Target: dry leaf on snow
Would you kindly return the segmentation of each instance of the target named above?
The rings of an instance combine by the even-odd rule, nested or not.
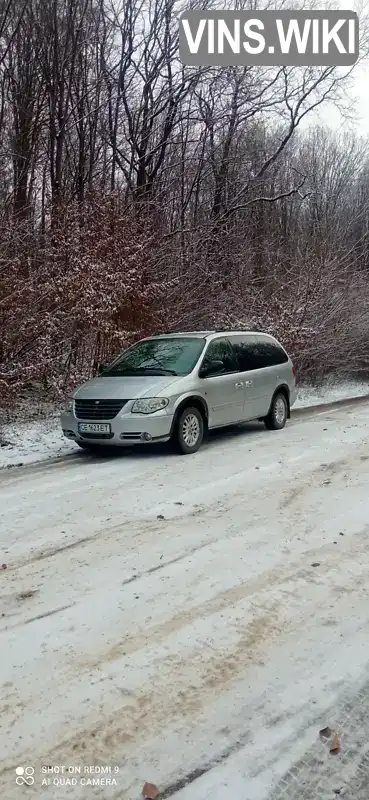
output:
[[[145,784],[142,791],[142,797],[146,800],[154,800],[158,797],[159,793],[159,791],[155,785],[149,783],[145,783]]]
[[[337,734],[334,734],[330,747],[330,753],[335,755],[339,753],[341,749],[340,744],[340,742]]]
[[[333,731],[328,727],[327,727],[319,731],[319,734],[322,739],[323,738],[329,739],[332,735]]]

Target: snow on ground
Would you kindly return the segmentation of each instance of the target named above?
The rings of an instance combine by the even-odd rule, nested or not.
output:
[[[283,432],[267,432],[260,424],[217,434],[194,456],[183,458],[156,448],[93,459],[83,453],[76,459],[0,473],[0,562],[8,566],[0,572],[1,701],[0,780],[6,800],[18,800],[21,790],[15,783],[15,767],[30,765],[35,771],[35,784],[26,788],[29,798],[138,800],[145,780],[156,783],[165,796],[183,800],[263,800],[274,797],[280,778],[286,787],[292,764],[305,756],[304,790],[296,783],[288,798],[313,800],[333,798],[333,786],[326,780],[326,793],[310,791],[308,782],[327,766],[322,753],[315,750],[320,728],[337,725],[344,750],[346,719],[340,716],[341,698],[350,690],[357,696],[369,678],[368,533],[369,403],[293,418]],[[79,767],[74,786],[62,786],[60,773],[42,773],[42,765]],[[110,765],[112,771],[99,786],[86,786],[84,768]],[[361,722],[353,746],[358,754],[368,740],[367,722]]]
[[[24,465],[65,455],[76,452],[77,447],[63,436],[60,426],[59,417],[51,416],[33,422],[5,424],[0,430],[0,468]]]
[[[334,378],[327,380],[318,387],[304,386],[299,388],[298,398],[294,406],[295,409],[299,408],[312,406],[325,403],[329,403],[355,397],[365,396],[369,394],[369,381],[347,380],[343,381]]]
[[[75,453],[79,450],[76,445],[65,439],[60,428],[59,417],[49,413],[43,418],[31,423],[18,421],[17,423],[3,425],[0,429],[0,468],[19,466]],[[369,393],[369,382],[357,381],[345,381],[329,380],[317,388],[306,386],[300,388],[298,398],[294,408],[296,409],[365,395]]]

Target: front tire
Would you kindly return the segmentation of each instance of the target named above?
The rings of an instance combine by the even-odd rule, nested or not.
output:
[[[86,442],[76,441],[76,444],[82,449],[86,452],[93,453],[94,453],[98,452],[98,448],[100,447]]]
[[[201,446],[204,436],[204,420],[200,411],[195,407],[187,407],[181,412],[176,426],[176,430],[174,436],[174,442],[176,449],[180,454],[187,455],[195,453]]]
[[[285,427],[288,416],[288,403],[285,394],[281,392],[277,392],[274,396],[271,405],[270,411],[264,421],[267,429],[272,430],[280,430]]]

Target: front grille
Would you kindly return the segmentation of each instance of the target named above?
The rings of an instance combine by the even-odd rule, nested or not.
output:
[[[117,399],[111,399],[89,400],[75,399],[75,416],[81,420],[96,421],[113,419],[120,411],[129,400]]]

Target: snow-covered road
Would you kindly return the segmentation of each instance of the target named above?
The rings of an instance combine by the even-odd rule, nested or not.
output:
[[[1,794],[7,800],[23,797],[79,800],[90,797],[138,800],[145,779],[155,783],[166,797],[187,800],[333,799],[335,786],[349,779],[338,774],[345,751],[352,747],[358,755],[368,739],[369,728],[358,735],[338,710],[347,708],[347,696],[360,697],[369,678],[369,499],[369,403],[295,417],[283,432],[272,433],[257,425],[218,434],[193,457],[176,457],[156,448],[96,460],[82,453],[71,461],[0,473],[0,559],[8,568],[0,570]],[[334,761],[318,738],[319,728],[335,725],[343,751]],[[15,785],[17,766],[33,766],[35,783],[28,787]],[[289,770],[303,758],[304,780],[316,781],[310,792]],[[80,772],[42,772],[42,766],[80,767]],[[113,768],[103,776],[85,772],[88,766]],[[76,785],[61,785],[66,778]],[[93,778],[100,786],[86,785]]]

